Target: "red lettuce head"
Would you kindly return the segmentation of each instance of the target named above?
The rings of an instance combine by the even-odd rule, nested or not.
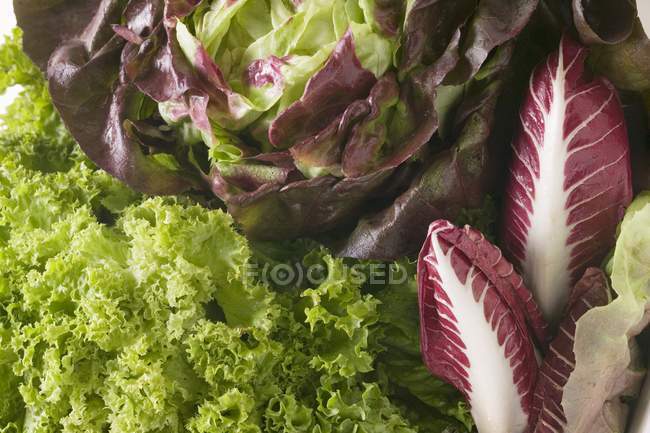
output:
[[[24,33],[25,49],[47,73],[53,100],[70,132],[95,163],[137,190],[151,194],[177,194],[195,190],[221,199],[249,237],[271,239],[319,234],[344,227],[353,228],[368,209],[389,208],[401,192],[418,186],[430,171],[450,162],[459,164],[459,171],[445,177],[433,206],[425,201],[419,208],[431,215],[431,208],[450,217],[465,205],[481,204],[485,165],[468,161],[482,153],[489,138],[497,90],[511,51],[508,41],[520,32],[537,6],[537,0],[494,1],[326,1],[281,2],[200,0],[93,0],[38,3],[28,0],[15,0],[17,16]],[[440,89],[459,83],[476,92],[455,92],[456,99],[476,99],[486,108],[478,114],[485,130],[470,132],[476,149],[462,156],[443,150],[451,144],[430,141],[439,127],[442,104],[438,101]],[[403,253],[393,240],[377,238],[377,245],[372,245],[373,229],[362,225],[344,251],[358,257],[393,257]],[[454,129],[453,140],[461,138],[476,116],[473,111],[455,110],[450,123]],[[411,213],[391,222],[401,231],[414,224]],[[473,189],[472,200],[457,197],[460,188]],[[495,56],[497,67],[486,66]],[[425,234],[418,232],[415,238],[418,243]]]

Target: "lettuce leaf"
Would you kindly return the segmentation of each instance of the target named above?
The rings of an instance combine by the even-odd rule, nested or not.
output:
[[[501,99],[502,87],[511,73],[511,61],[514,45],[504,45],[498,49],[486,63],[483,70],[461,88],[445,92],[452,93],[454,102],[438,107],[451,126],[452,132],[449,139],[442,143],[439,150],[429,157],[418,171],[408,188],[387,207],[361,220],[340,250],[341,255],[359,258],[369,257],[385,259],[412,254],[419,248],[427,227],[431,221],[446,215],[453,219],[468,217],[463,211],[479,208],[483,205],[498,165],[495,156],[502,152],[502,146],[509,138],[504,121],[497,113],[510,112],[510,106]]]
[[[614,254],[608,266],[611,271],[612,287],[618,297],[608,305],[590,310],[577,322],[574,350],[576,357],[576,366],[565,387],[562,403],[567,419],[567,432],[602,432],[613,433],[624,429],[628,407],[626,403],[637,394],[646,371],[640,362],[640,355],[634,339],[650,321],[650,267],[650,233],[647,229],[650,219],[650,192],[641,194],[630,206],[622,223]]]

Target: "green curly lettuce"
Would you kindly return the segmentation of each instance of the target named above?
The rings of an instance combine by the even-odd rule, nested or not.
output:
[[[422,368],[417,343],[412,336],[397,345],[390,342],[394,319],[417,305],[416,299],[395,284],[374,285],[367,282],[372,275],[367,264],[333,258],[327,250],[309,240],[250,245],[235,229],[230,215],[195,204],[190,198],[145,198],[90,163],[63,131],[40,76],[25,58],[18,58],[4,85],[20,84],[25,88],[3,120],[0,135],[0,433],[100,432],[321,433],[365,433],[467,432],[467,412],[451,389],[429,377],[420,391],[388,364]],[[318,269],[311,277],[280,284],[267,276],[264,265],[297,264],[303,269]],[[18,34],[1,49],[0,54],[17,50]],[[31,116],[25,109],[32,97],[36,104]],[[417,314],[407,322],[417,328]],[[8,57],[0,57],[4,68]]]
[[[399,368],[422,369],[416,341],[411,337],[402,342],[403,352],[389,342],[394,319],[416,305],[415,299],[389,284],[380,290],[367,283],[367,271],[354,273],[351,262],[333,258],[328,251],[305,242],[274,246],[264,256],[275,263],[299,261],[304,267],[319,265],[319,280],[278,288],[249,270],[251,263],[261,257],[233,227],[229,215],[179,199],[145,199],[68,152],[66,164],[43,162],[34,150],[46,145],[47,139],[30,134],[18,137],[15,132],[0,136],[0,429],[4,432],[332,432],[465,432],[467,413],[455,392],[431,378],[420,384]],[[391,290],[401,301],[389,306]]]

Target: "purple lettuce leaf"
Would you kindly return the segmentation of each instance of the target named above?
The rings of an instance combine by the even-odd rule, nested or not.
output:
[[[386,113],[395,107],[399,100],[399,86],[393,74],[386,74],[372,89],[365,104],[369,109],[366,117],[355,126],[342,154],[341,161],[343,175],[350,177],[357,177],[378,168],[380,164],[380,159],[385,153],[382,148],[387,142],[389,130],[385,117]],[[401,150],[409,157],[417,150],[404,146]],[[402,160],[393,166],[401,164]]]
[[[493,169],[498,163],[493,157],[501,154],[502,138],[499,134],[493,134],[498,101],[512,55],[512,45],[500,48],[485,68],[485,73],[468,85],[463,99],[455,110],[455,115],[451,122],[453,126],[453,144],[430,157],[428,163],[413,181],[408,189],[388,207],[380,212],[362,220],[339,251],[340,255],[360,258],[389,259],[414,253],[426,235],[426,228],[430,221],[443,217],[454,218],[465,208],[480,207],[493,182]]]
[[[352,103],[326,127],[316,134],[299,141],[290,148],[290,152],[297,166],[316,168],[320,171],[342,177],[341,162],[344,144],[354,125],[370,113],[371,107],[363,100],[359,100]],[[385,78],[381,78],[373,88],[386,86]]]
[[[400,32],[401,21],[404,11],[405,3],[401,0],[375,0],[375,11],[374,9],[375,20],[384,34],[390,36],[395,36]]]
[[[637,16],[636,1],[631,1],[613,2],[609,0],[572,0],[573,14],[573,19],[577,30],[583,43],[588,44],[616,44],[625,40],[632,34]]]
[[[84,56],[83,47],[71,44],[60,47],[53,56],[56,67],[50,69],[50,91],[65,124],[82,148],[95,163],[116,177],[131,185],[137,186],[138,191],[154,194],[173,194],[186,191],[199,185],[187,174],[171,169],[154,159],[153,154],[144,153],[144,145],[132,129],[128,127],[130,105],[138,95],[133,87],[126,83],[123,77],[105,76],[104,71],[110,68],[112,57],[119,54],[121,42],[113,38],[100,52],[92,56],[91,60],[81,64],[76,62]],[[102,147],[94,140],[101,138]]]
[[[479,2],[477,8],[467,24],[467,29],[461,45],[462,56],[459,63],[446,82],[458,84],[464,82],[476,74],[491,52],[497,47],[505,43],[520,33],[529,21],[538,6],[539,0],[484,0]]]
[[[461,28],[476,6],[475,0],[443,1],[415,0],[411,6],[408,15],[405,20],[402,47],[402,56],[399,69],[401,77],[423,65],[429,65],[448,51],[458,52],[459,46],[449,44],[453,39],[459,37],[461,33]]]
[[[539,0],[483,0],[478,2],[473,0],[444,0],[440,1],[416,0],[410,7],[408,16],[405,23],[405,36],[403,46],[403,61],[399,70],[403,73],[421,64],[425,64],[441,56],[448,47],[448,43],[456,32],[461,32],[461,42],[457,49],[460,55],[460,62],[444,81],[448,84],[462,84],[474,76],[494,49],[517,36],[529,21],[538,6]]]
[[[269,129],[269,138],[272,144],[278,148],[285,149],[309,137],[316,135],[334,120],[352,103],[357,100],[365,97],[376,82],[375,76],[369,71],[363,68],[356,55],[352,34],[348,31],[338,44],[329,59],[321,70],[309,80],[302,97],[275,118]]]
[[[225,199],[229,212],[251,239],[263,240],[284,239],[295,237],[296,233],[312,236],[342,227],[353,222],[356,216],[363,211],[368,202],[380,197],[386,184],[393,178],[399,178],[399,174],[388,170],[373,173],[362,177],[341,179],[331,176],[322,176],[289,182],[285,184],[267,182],[250,192],[241,192]]]
[[[164,148],[156,149],[143,143],[138,133],[139,116],[136,109],[143,97],[128,80],[125,66],[125,58],[136,47],[113,32],[112,24],[120,21],[120,15],[131,18],[136,27],[128,27],[132,32],[145,33],[151,30],[159,18],[161,9],[154,7],[159,3],[142,0],[133,1],[123,10],[119,1],[105,1],[94,6],[94,15],[85,20],[85,25],[76,19],[52,21],[54,12],[32,15],[33,5],[29,2],[16,0],[16,10],[19,22],[27,22],[25,30],[27,40],[40,33],[32,33],[33,28],[66,37],[50,56],[48,67],[49,88],[54,102],[66,126],[81,147],[96,164],[111,174],[140,191],[153,194],[174,194],[202,187],[188,167],[172,167],[157,156]],[[28,45],[24,48],[35,61],[43,64],[42,57],[47,54]],[[73,2],[65,6],[72,9],[82,17],[88,11]]]
[[[113,36],[110,27],[103,26],[103,22],[119,22],[115,18],[120,16],[122,2],[114,0],[14,0],[14,10],[19,27],[23,29],[23,47],[30,57],[42,70],[46,69],[50,57],[60,43],[69,39],[79,36],[89,25],[92,21],[96,28],[102,29],[94,35],[105,40]]]

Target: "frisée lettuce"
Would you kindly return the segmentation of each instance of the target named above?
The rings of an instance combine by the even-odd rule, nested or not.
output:
[[[24,110],[33,89],[44,88],[40,73],[27,76],[16,69],[14,77],[22,77],[25,90],[3,121],[4,130],[0,134],[0,433],[92,432],[183,432],[244,433],[267,432],[382,432],[409,433],[468,432],[472,422],[458,392],[430,376],[422,380],[431,386],[424,392],[412,378],[385,374],[401,364],[422,370],[417,339],[397,332],[391,317],[406,317],[410,308],[417,305],[413,271],[394,291],[391,284],[368,283],[373,268],[363,263],[360,281],[349,270],[356,263],[334,258],[317,244],[270,244],[275,249],[249,244],[233,225],[232,218],[220,210],[210,210],[188,198],[145,198],[94,166],[65,133],[59,138],[51,132],[62,127],[45,91],[36,102],[39,110]],[[293,282],[278,288],[251,270],[270,262],[320,266],[322,276],[317,282]],[[404,322],[417,333],[417,316]],[[32,65],[19,53],[13,64]],[[19,47],[19,38],[9,42]]]

